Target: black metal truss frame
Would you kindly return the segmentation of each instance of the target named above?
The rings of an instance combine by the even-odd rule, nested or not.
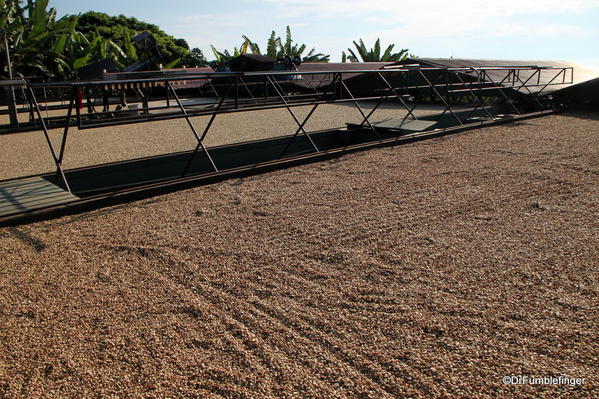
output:
[[[76,115],[76,126],[80,129],[111,126],[160,120],[184,118],[198,142],[180,176],[186,177],[195,157],[201,151],[209,161],[215,173],[221,172],[204,143],[217,115],[270,109],[285,108],[297,126],[278,158],[284,157],[289,147],[301,133],[310,143],[315,154],[321,151],[305,127],[318,107],[324,104],[353,103],[362,118],[359,127],[370,130],[378,141],[383,140],[370,118],[383,102],[398,101],[406,111],[403,121],[410,117],[417,120],[415,111],[419,104],[408,101],[420,90],[427,89],[444,107],[441,117],[448,112],[461,128],[466,126],[467,119],[480,108],[489,120],[499,119],[484,102],[484,93],[492,90],[499,93],[518,115],[523,115],[513,102],[513,93],[525,91],[539,106],[538,112],[544,108],[537,96],[550,85],[572,84],[572,78],[567,79],[568,70],[573,77],[572,67],[461,67],[457,68],[421,67],[411,65],[377,70],[351,71],[301,72],[290,71],[278,72],[250,72],[205,73],[178,77],[39,84],[27,84],[27,92],[32,109],[37,117],[56,167],[56,184],[71,192],[63,166],[69,130],[72,125],[73,110]],[[164,86],[166,106],[151,106],[147,97],[141,99],[143,106],[131,117],[131,111],[107,111],[82,113],[80,101],[82,94],[93,89],[105,90],[109,88],[145,88],[154,86]],[[66,88],[70,93],[66,116],[62,122],[63,131],[59,151],[55,149],[49,137],[48,128],[35,95],[34,88],[57,87]],[[201,105],[200,109],[186,108],[174,88],[177,81],[207,80],[215,101]],[[370,76],[382,84],[383,89],[374,89],[367,95],[355,95],[347,75],[353,76],[357,74],[364,78]],[[463,121],[452,107],[450,96],[467,95],[476,104]],[[191,119],[196,116],[211,116],[200,136]],[[301,120],[294,112],[293,107],[310,106],[308,114]],[[376,101],[374,106],[367,114],[360,104],[363,101]],[[547,83],[541,83],[540,77],[542,72],[555,74]],[[498,82],[491,77],[491,73],[500,73],[506,75]],[[176,101],[175,111],[171,111],[171,97]],[[533,86],[542,87],[535,93],[529,89]],[[524,79],[520,76],[524,71],[530,75]],[[239,94],[242,86],[247,95]]]

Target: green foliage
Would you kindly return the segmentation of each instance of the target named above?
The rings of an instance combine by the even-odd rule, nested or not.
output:
[[[149,31],[155,38],[164,56],[164,62],[169,68],[179,65],[194,66],[202,66],[208,63],[201,49],[195,48],[190,50],[187,41],[169,36],[157,26],[122,15],[112,16],[97,12],[87,12],[78,16],[68,16],[56,19],[56,9],[48,7],[50,0],[0,0],[0,26],[6,32],[15,76],[40,77],[46,80],[69,79],[76,78],[77,69],[90,63],[104,59],[111,59],[122,67],[138,61],[138,55],[130,39],[143,31]],[[267,41],[265,55],[278,59],[297,56],[302,57],[304,62],[329,62],[329,55],[317,53],[314,47],[306,55],[307,46],[293,41],[290,27],[287,26],[284,42],[273,30]],[[394,45],[389,45],[382,53],[379,39],[369,51],[361,38],[358,43],[354,41],[356,52],[348,48],[348,54],[342,53],[342,62],[375,61],[399,61],[408,57],[407,48],[393,54]],[[241,54],[262,54],[259,45],[243,34],[241,45],[230,52],[226,50],[222,52],[211,46],[216,61],[221,62],[229,60]]]
[[[208,63],[201,49],[197,48],[193,48],[188,52],[190,53],[181,59],[181,64],[185,66],[193,67],[200,66],[204,66],[208,64]]]
[[[232,54],[227,50],[219,51],[211,44],[211,48],[214,55],[216,62],[220,63],[228,61],[242,54],[247,54],[248,52],[252,54],[261,54],[260,48],[257,43],[253,42],[246,36],[242,34],[243,41],[239,47],[234,47]]]
[[[225,62],[233,58],[228,51],[229,50],[225,50],[222,52],[218,51],[213,45],[211,45],[211,49],[214,55],[216,62],[221,63],[221,62]]]
[[[281,59],[287,56],[293,57],[300,56],[304,62],[328,62],[330,56],[319,53],[315,53],[315,48],[311,49],[308,54],[302,57],[303,53],[306,49],[306,45],[294,43],[292,39],[291,30],[287,25],[285,42],[283,44],[280,37],[277,37],[274,29],[267,41],[267,50],[265,55],[277,59]],[[211,46],[216,61],[220,63],[231,59],[241,54],[245,54],[250,51],[253,54],[262,54],[257,43],[251,41],[246,35],[241,36],[244,40],[238,49],[236,46],[231,54],[228,50],[219,51],[213,46]]]
[[[359,39],[359,43],[352,41],[360,57],[359,59],[355,52],[349,47],[347,55],[344,50],[342,53],[342,62],[347,62],[348,60],[351,62],[394,62],[401,61],[408,58],[408,49],[403,49],[396,53],[392,53],[394,47],[394,43],[388,46],[382,55],[381,54],[380,38],[376,40],[374,47],[369,50],[366,47],[362,39]]]
[[[174,68],[178,65],[181,60],[180,58],[175,60],[174,60],[170,63],[165,66],[166,69],[169,69]]]
[[[243,37],[244,41],[240,47],[239,53],[243,54],[247,53],[248,49],[253,54],[261,54],[261,53],[260,49],[257,43],[251,41],[247,36],[243,35],[242,34],[242,39]]]
[[[132,57],[128,57],[118,44],[109,39],[105,39],[96,33],[92,36],[92,40],[88,41],[86,37],[80,33],[80,41],[73,43],[75,46],[70,47],[66,55],[68,64],[72,73],[93,61],[107,59],[112,59],[116,63],[122,66],[136,61],[138,59],[134,53]]]
[[[291,32],[290,27],[287,25],[286,30],[285,42],[283,44],[280,37],[275,38],[275,31],[272,31],[269,43],[273,42],[273,49],[277,51],[272,51],[272,53],[276,55],[273,58],[281,59],[287,56],[293,57],[298,56],[302,57],[302,62],[329,62],[330,56],[319,53],[315,53],[315,48],[312,48],[307,55],[303,55],[307,47],[306,44],[302,44],[294,43]]]
[[[190,58],[190,53],[188,43],[183,39],[177,39],[167,34],[155,25],[144,22],[132,17],[127,17],[123,15],[115,16],[110,16],[104,13],[96,12],[87,12],[80,15],[78,19],[77,30],[88,36],[93,34],[97,34],[123,47],[129,44],[131,38],[146,30],[154,36],[159,46],[164,57],[164,64],[173,65],[173,61],[177,60],[186,62],[194,60],[200,61],[203,66],[207,63],[200,58]],[[129,54],[129,49],[124,51]]]
[[[8,42],[15,76],[41,76],[46,78],[63,79],[70,76],[70,67],[65,59],[65,54],[73,44],[81,39],[75,29],[76,17],[66,16],[56,21],[56,10],[52,8],[48,9],[48,0],[28,0],[26,6],[19,0],[0,0],[0,24],[4,28]],[[2,45],[2,55],[3,61],[5,56]]]
[[[123,16],[113,17],[102,13],[90,12],[77,16],[66,16],[57,20],[55,8],[48,8],[49,0],[0,0],[0,25],[6,32],[15,76],[34,77],[41,77],[45,80],[61,80],[77,78],[76,70],[90,63],[108,58],[113,60],[122,67],[136,62],[139,58],[130,39],[145,29],[154,35],[165,57],[165,63],[174,66],[182,62],[186,65],[207,65],[201,50],[197,49],[190,51],[187,42],[183,39],[176,39],[160,30],[157,26]],[[5,59],[4,46],[0,46],[2,61]]]
[[[282,46],[280,37],[276,37],[276,34],[274,30],[273,30],[270,37],[269,38],[267,44],[267,51],[266,55],[272,58],[277,58],[279,50]]]

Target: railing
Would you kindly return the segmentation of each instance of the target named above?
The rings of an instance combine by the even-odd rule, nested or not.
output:
[[[440,68],[408,65],[377,70],[306,72],[295,71],[206,73],[153,78],[45,83],[5,82],[3,86],[24,88],[27,99],[28,126],[42,130],[56,167],[56,179],[66,190],[71,191],[62,165],[70,127],[84,129],[180,118],[185,119],[197,142],[181,175],[185,177],[196,155],[201,151],[207,158],[215,172],[219,170],[204,142],[216,117],[221,114],[285,108],[297,126],[279,158],[284,157],[289,146],[301,135],[305,136],[316,154],[321,150],[305,127],[319,105],[351,102],[360,114],[362,121],[357,126],[373,133],[373,140],[381,139],[379,131],[370,119],[383,102],[395,102],[406,111],[402,119],[417,119],[416,111],[424,99],[438,103],[443,108],[439,118],[449,114],[457,126],[469,125],[471,116],[478,112],[489,121],[500,117],[495,105],[489,102],[490,97],[502,99],[504,112],[521,115],[531,110],[538,111],[552,106],[542,95],[549,86],[572,84],[573,68],[525,66]],[[39,92],[46,90],[67,93],[61,103],[40,105]],[[59,128],[63,130],[59,149],[53,146],[48,134],[48,128]],[[195,128],[192,118],[196,116],[210,116],[209,122],[201,132]],[[465,100],[469,110],[465,116],[454,109],[457,102],[463,105]],[[299,118],[294,107],[311,107],[305,118]],[[367,113],[363,106],[364,101],[373,101],[375,106]],[[44,115],[43,110],[64,111],[65,115]],[[200,103],[184,104],[199,95],[205,100]],[[133,97],[138,108],[133,109],[125,104]],[[183,97],[184,92],[191,92],[192,96]]]

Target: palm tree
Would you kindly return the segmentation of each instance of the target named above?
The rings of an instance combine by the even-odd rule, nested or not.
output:
[[[392,53],[394,47],[394,43],[388,46],[382,55],[381,54],[380,38],[376,40],[374,48],[367,50],[361,37],[359,40],[359,45],[355,40],[353,43],[357,50],[357,51],[361,58],[361,62],[395,62],[404,60],[410,56],[408,53],[408,49],[403,49],[396,53]],[[360,61],[352,49],[348,48],[349,56],[343,50],[342,55],[342,62],[360,62]]]

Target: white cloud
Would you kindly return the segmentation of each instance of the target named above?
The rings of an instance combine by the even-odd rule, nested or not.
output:
[[[450,2],[442,0],[414,1],[382,0],[333,0],[329,1],[309,0],[260,0],[288,15],[316,17],[323,15],[329,18],[334,18],[335,16],[377,14],[390,17],[413,18],[419,14],[424,17],[428,17],[432,14],[442,15],[447,18],[464,16],[477,18],[492,17],[508,17],[518,15],[562,14],[567,11],[577,13],[599,8],[599,3],[595,0],[517,0],[487,1],[455,0]]]
[[[228,49],[234,46],[239,46],[242,40],[241,35],[248,32],[245,31],[249,21],[256,21],[259,17],[258,12],[251,10],[238,10],[227,13],[193,14],[179,17],[174,24],[164,26],[165,30],[177,37],[185,37],[191,47],[201,47],[208,58],[212,57],[209,45],[212,44],[219,49],[227,48]]]
[[[527,34],[540,35],[540,33],[553,35],[553,32],[578,37],[595,33],[570,25],[550,22],[563,15],[577,15],[593,10],[599,10],[599,0],[507,0],[488,2],[477,2],[469,0],[455,0],[450,2],[443,0],[415,1],[379,0],[318,1],[313,0],[261,0],[277,10],[277,14],[280,18],[310,20],[326,19],[336,21],[349,18],[364,21],[379,27],[376,32],[371,32],[370,36],[377,37],[392,32],[400,33],[412,39],[426,39],[451,36],[503,37]],[[531,22],[540,18],[548,22]],[[525,21],[521,24],[516,23],[519,19]]]
[[[214,26],[222,28],[223,27],[234,27],[243,26],[248,20],[256,17],[256,13],[250,10],[242,10],[234,12],[215,14],[195,14],[183,16],[178,18],[178,23],[182,26],[189,26],[200,27],[207,26],[209,27]]]
[[[185,37],[191,46],[200,46],[210,58],[209,43],[219,48],[231,48],[240,44],[242,34],[246,34],[262,46],[273,28],[281,36],[289,24],[298,40],[331,56],[331,60],[337,60],[342,50],[352,45],[350,41],[362,38],[370,47],[378,37],[384,46],[397,42],[396,51],[407,46],[412,52],[422,56],[471,56],[513,56],[525,57],[535,39],[550,38],[541,45],[547,54],[554,54],[550,41],[563,44],[567,42],[592,43],[599,35],[599,28],[586,23],[577,24],[576,17],[599,13],[599,0],[502,0],[498,1],[446,0],[330,0],[257,0],[249,7],[240,7],[228,12],[181,16],[174,24],[163,28],[179,37]],[[561,45],[559,55],[569,49]]]

